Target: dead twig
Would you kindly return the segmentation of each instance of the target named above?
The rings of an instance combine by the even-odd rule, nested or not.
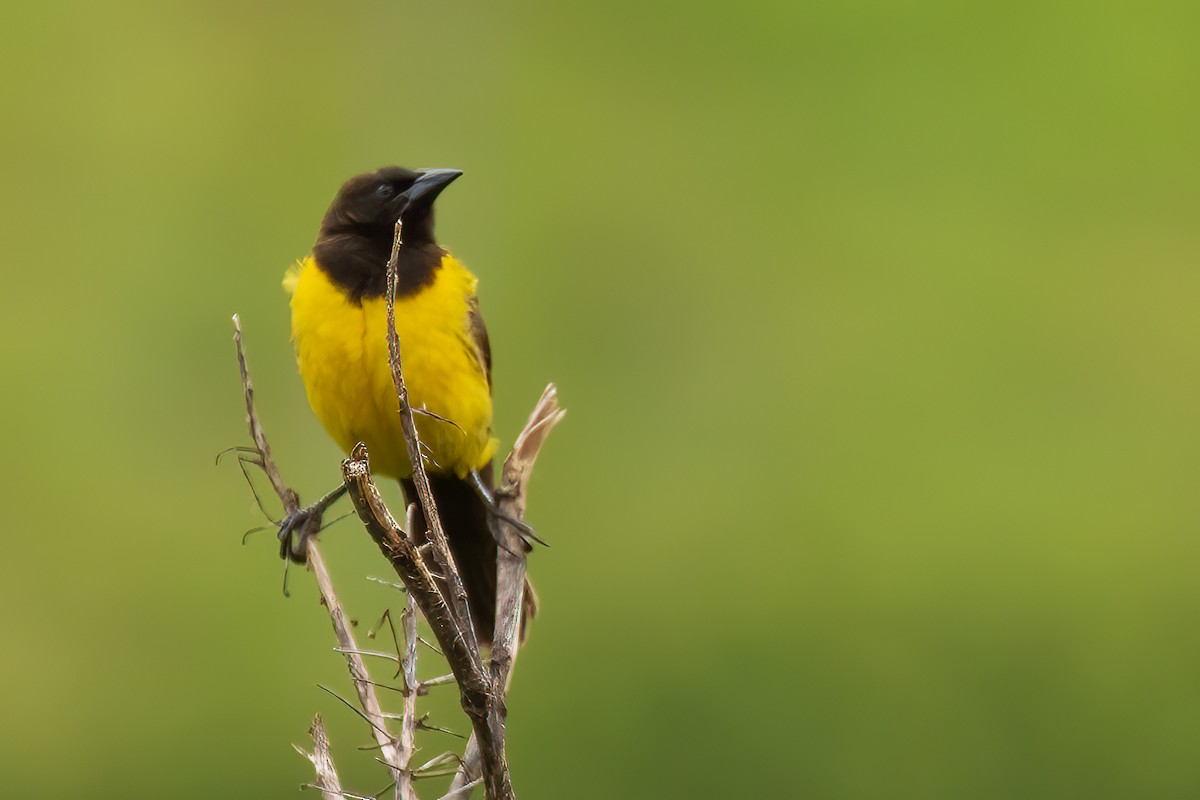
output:
[[[266,474],[285,509],[285,513],[293,513],[299,509],[299,498],[295,491],[285,484],[273,459],[267,439],[256,412],[254,400],[254,391],[245,356],[239,316],[235,314],[232,318],[234,329],[234,338],[240,374],[243,386],[249,432],[261,461],[260,466]]]
[[[523,520],[525,511],[528,483],[541,448],[549,434],[565,416],[566,411],[559,406],[556,386],[552,382],[545,389],[504,463],[499,486],[495,493],[499,513],[492,516],[491,521],[499,541],[506,546],[499,548],[497,608],[491,658],[492,679],[506,690],[519,645],[525,591],[532,591],[526,584],[527,564],[521,530],[509,520]]]
[[[301,531],[306,543],[307,562],[314,573],[323,604],[327,608],[336,637],[343,653],[364,714],[372,726],[373,732],[391,772],[391,776],[397,785],[397,800],[408,800],[400,796],[401,770],[397,767],[401,762],[397,741],[388,731],[386,720],[364,661],[361,656],[347,616],[336,594],[313,531]],[[283,480],[271,456],[268,442],[255,408],[252,385],[244,352],[239,316],[233,315],[234,338],[244,391],[249,431],[261,459],[261,466],[266,473],[287,514],[295,514],[299,509],[299,496]],[[319,528],[319,516],[313,518],[311,524]]]
[[[402,244],[402,221],[397,219],[391,253],[387,264],[386,287],[387,338],[390,370],[396,391],[401,425],[412,467],[412,477],[429,529],[428,534],[435,562],[440,569],[447,589],[446,596],[434,585],[439,601],[433,604],[440,617],[444,608],[455,630],[444,624],[439,628],[429,616],[429,609],[420,604],[435,632],[462,690],[461,703],[470,720],[479,743],[488,800],[508,800],[514,796],[503,746],[503,699],[501,693],[492,689],[490,674],[485,670],[469,610],[466,591],[448,544],[425,469],[422,449],[402,371],[402,356],[395,321],[395,295],[397,287],[399,254]],[[372,504],[354,503],[360,514]],[[420,552],[413,552],[414,561],[421,562]],[[343,471],[348,486],[350,476]],[[375,524],[385,522],[377,516]]]
[[[460,688],[462,706],[470,719],[476,736],[484,746],[480,748],[485,770],[490,769],[494,780],[488,784],[490,800],[507,800],[514,797],[503,752],[488,723],[489,711],[494,699],[490,674],[485,668],[477,646],[472,647],[411,535],[403,530],[391,515],[371,478],[367,450],[360,444],[354,448],[349,459],[343,461],[342,470],[350,498],[371,537],[396,570],[408,588],[408,592],[424,615],[434,633]]]
[[[329,742],[321,716],[317,714],[310,728],[309,733],[314,743],[314,749],[311,754],[297,745],[293,745],[296,751],[309,760],[312,764],[318,780],[318,786],[322,793],[323,800],[339,800],[343,795],[340,779],[331,757]]]
[[[413,471],[412,477],[429,530],[429,540],[434,546],[435,561],[442,572],[449,592],[448,603],[454,615],[461,625],[468,645],[477,652],[479,648],[471,622],[466,590],[450,550],[432,492],[422,455],[422,444],[419,437],[402,370],[400,344],[395,322],[395,295],[397,290],[399,253],[402,245],[402,221],[397,219],[393,243],[386,270],[386,297],[387,341],[391,374],[396,391],[400,421]],[[420,535],[419,531],[409,531],[414,535]]]
[[[540,450],[548,435],[567,413],[560,408],[555,384],[548,384],[504,463],[499,488],[495,491],[499,513],[492,517],[493,530],[502,547],[498,548],[497,603],[490,669],[494,690],[499,696],[496,735],[502,748],[505,740],[506,695],[519,648],[525,592],[533,590],[526,583],[526,548],[519,529],[508,520],[524,518],[529,479]],[[467,790],[463,797],[469,796],[468,784],[479,775],[481,752],[473,735],[464,753],[463,761],[451,785],[451,794]]]
[[[400,666],[404,683],[403,708],[401,718],[401,728],[398,746],[400,764],[405,770],[403,778],[404,784],[401,794],[406,798],[416,798],[412,784],[413,774],[408,768],[409,762],[415,751],[415,737],[417,725],[416,707],[419,685],[416,675],[417,649],[418,640],[415,602],[411,593],[406,596],[405,606],[402,615],[402,624],[404,643]],[[409,531],[414,526],[411,511],[408,521]]]

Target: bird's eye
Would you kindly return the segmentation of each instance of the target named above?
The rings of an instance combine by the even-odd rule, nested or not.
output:
[[[381,198],[389,198],[395,193],[395,189],[390,183],[382,183],[376,189],[375,194]]]

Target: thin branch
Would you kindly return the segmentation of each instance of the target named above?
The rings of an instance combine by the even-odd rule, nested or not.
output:
[[[397,665],[399,665],[401,660],[402,650],[399,639],[391,613],[390,607],[383,612],[378,622],[368,630],[367,634],[368,638],[374,639],[385,622],[391,631],[396,652],[395,658]],[[401,674],[401,668],[398,666],[395,677]]]
[[[498,578],[498,592],[494,638],[491,653],[491,670],[494,683],[506,693],[518,650],[525,593],[532,590],[526,586],[526,550],[519,528],[509,520],[523,520],[529,480],[541,448],[549,434],[565,416],[566,411],[559,406],[556,386],[552,382],[545,389],[504,463],[499,486],[495,493],[498,513],[491,516],[492,527],[503,547],[499,547]]]
[[[470,719],[476,736],[481,743],[482,762],[488,777],[489,799],[508,800],[514,796],[501,743],[495,737],[488,719],[494,715],[495,700],[490,674],[485,668],[479,651],[469,643],[463,626],[459,623],[412,537],[400,528],[388,510],[370,476],[370,468],[366,448],[359,443],[341,466],[350,497],[369,534],[408,587],[409,593],[430,624],[459,686],[462,707]]]
[[[422,456],[422,444],[419,437],[403,374],[399,337],[396,329],[395,302],[398,280],[398,262],[402,241],[402,221],[397,219],[392,249],[387,263],[386,280],[386,311],[389,364],[396,392],[401,425],[412,467],[412,477],[429,530],[429,539],[435,546],[435,560],[443,572],[449,593],[448,602],[454,616],[459,622],[470,649],[478,653],[479,647],[471,620],[465,587],[450,551],[444,530],[434,499]],[[414,535],[419,535],[418,531],[409,531]]]
[[[492,683],[499,693],[494,735],[503,748],[505,736],[505,699],[519,648],[525,592],[533,592],[526,580],[526,548],[519,529],[508,519],[523,519],[529,479],[541,448],[549,434],[565,415],[565,409],[560,409],[555,384],[548,384],[504,463],[499,488],[495,493],[499,513],[492,516],[493,531],[502,546],[498,550],[497,596],[496,616],[490,668]],[[465,789],[472,779],[479,777],[481,752],[473,734],[464,753],[463,762],[450,787],[451,794]]]
[[[481,784],[482,779],[478,778],[456,788],[452,788],[439,800],[468,800],[473,790]]]
[[[293,513],[299,509],[299,498],[295,491],[285,484],[273,459],[267,439],[255,409],[253,385],[249,373],[244,351],[239,315],[235,314],[232,318],[234,327],[234,337],[240,374],[243,385],[249,431],[262,461],[261,465],[275,491],[285,508],[286,513]]]
[[[420,690],[424,688],[454,683],[454,674],[449,674],[447,675],[437,676],[420,682],[419,686]]]
[[[412,771],[408,769],[410,759],[415,750],[417,687],[416,671],[417,651],[417,627],[415,602],[410,592],[406,597],[406,603],[401,618],[404,638],[404,647],[401,659],[401,669],[404,680],[405,690],[398,750],[400,759],[398,763],[404,770],[400,793],[403,800],[415,800],[416,796],[412,783]],[[411,531],[413,521],[411,513],[408,522]]]
[[[351,648],[337,647],[333,651],[344,654],[351,654],[355,655],[376,657],[394,662],[399,663],[398,657],[391,653],[379,651],[355,649]]]
[[[371,724],[374,736],[387,762],[391,765],[400,765],[401,761],[395,738],[389,733],[379,700],[362,657],[357,653],[358,647],[347,616],[334,591],[331,579],[315,538],[310,536],[307,540],[307,558],[316,578],[320,593],[329,612],[332,624],[344,656],[364,714]],[[400,798],[399,788],[404,777],[399,768],[392,766],[391,777],[397,784],[397,798]]]
[[[399,764],[396,742],[387,729],[381,706],[358,648],[349,620],[335,593],[331,579],[314,535],[305,535],[307,562],[312,569],[324,604],[328,611],[339,645],[344,653],[349,671],[365,716],[371,724],[377,741],[387,761],[391,764]],[[239,316],[233,315],[234,338],[240,372],[243,384],[249,430],[262,461],[262,466],[288,515],[299,512],[299,496],[283,480],[271,455],[268,441],[255,409],[252,384],[244,352]],[[396,782],[398,799],[401,772],[393,767],[391,777]],[[319,514],[312,517],[312,524],[319,527]],[[301,531],[302,536],[316,531]]]
[[[357,708],[350,702],[337,693],[325,686],[318,683],[317,687],[336,699],[371,726],[377,733],[390,738],[391,734],[387,729],[377,724],[365,713]],[[382,750],[383,746],[377,743],[377,748]],[[383,717],[387,719],[386,713]]]
[[[301,784],[301,789],[315,789],[321,791],[323,795],[341,798],[348,800],[378,800],[378,796],[365,796],[352,793],[314,784]]]
[[[404,584],[368,575],[367,580],[381,584],[401,591],[402,592],[407,592],[407,588]]]
[[[461,759],[456,753],[450,752],[444,752],[431,759],[414,770],[414,772],[424,777],[429,777],[438,771],[450,765],[459,763]]]
[[[473,732],[464,750],[463,760],[450,785],[449,793],[453,794],[457,791],[465,789],[469,785],[477,785],[481,779],[481,755],[478,741]],[[464,797],[470,797],[469,789]]]
[[[461,739],[467,739],[463,735],[451,729],[433,724],[428,722],[429,714],[427,713],[416,721],[416,728],[420,730],[441,732]]]
[[[339,800],[343,795],[340,779],[331,757],[329,741],[320,715],[317,714],[310,728],[309,733],[314,743],[314,750],[311,754],[294,744],[296,751],[309,760],[312,764],[318,780],[318,786],[322,793],[323,800]]]
[[[444,594],[412,540],[417,531],[404,535],[388,512],[370,478],[366,449],[361,443],[352,450],[351,458],[343,463],[343,479],[369,532],[395,567],[431,625],[461,689],[461,705],[470,718],[480,749],[489,800],[509,800],[514,797],[503,747],[502,694],[493,687],[490,673],[485,669],[468,606],[466,590],[448,544],[425,469],[423,452],[403,375],[399,338],[396,330],[395,309],[399,255],[402,244],[402,222],[398,219],[386,273],[386,309],[389,364],[396,393],[401,426],[412,468],[412,477],[428,527],[434,564],[441,571],[446,589]]]

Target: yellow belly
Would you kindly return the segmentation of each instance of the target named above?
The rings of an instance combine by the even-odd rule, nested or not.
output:
[[[412,475],[401,429],[386,345],[386,307],[384,298],[367,298],[359,305],[350,300],[309,257],[284,281],[292,290],[292,337],[310,405],[328,433],[347,453],[359,440],[368,447],[373,472],[400,478]],[[413,409],[427,409],[452,423],[417,413],[415,420],[422,443],[427,447],[426,466],[432,473],[462,475],[489,462],[498,444],[491,434],[492,403],[481,355],[468,330],[469,299],[474,296],[476,280],[454,257],[446,255],[432,284],[407,297],[396,299],[396,322],[405,379]]]

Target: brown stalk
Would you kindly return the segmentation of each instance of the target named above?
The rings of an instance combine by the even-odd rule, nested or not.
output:
[[[489,711],[496,704],[490,675],[484,668],[478,649],[472,647],[411,535],[400,528],[387,508],[371,478],[366,448],[359,443],[341,466],[350,498],[371,537],[396,570],[428,622],[459,686],[462,706],[471,721],[475,736],[479,741],[489,800],[509,800],[514,797],[501,741],[497,741],[489,724]]]
[[[340,650],[344,655],[363,713],[369,722],[382,755],[396,784],[398,800],[408,800],[399,794],[406,764],[401,762],[396,739],[387,733],[387,723],[364,661],[361,656],[347,616],[337,596],[314,534],[320,525],[320,517],[314,517],[300,534],[305,537],[307,561],[314,573],[323,602],[329,613]],[[246,405],[248,426],[259,456],[261,466],[289,516],[299,510],[299,496],[284,481],[271,455],[269,445],[255,408],[252,384],[244,352],[240,319],[233,315],[234,338]]]
[[[387,265],[386,286],[387,339],[390,369],[397,396],[401,425],[412,467],[412,477],[429,530],[429,540],[433,542],[438,566],[449,590],[448,602],[455,616],[459,620],[468,644],[477,654],[479,647],[471,621],[466,590],[450,550],[434,499],[421,452],[421,446],[403,374],[399,338],[396,330],[395,311],[395,294],[397,289],[399,252],[402,245],[402,222],[397,219],[392,249]],[[415,536],[422,532],[410,531]]]
[[[318,780],[317,787],[321,792],[323,800],[341,800],[343,793],[340,780],[331,756],[329,742],[321,716],[317,714],[309,731],[314,743],[314,749],[311,754],[295,744],[294,749],[312,763]]]
[[[533,590],[526,585],[526,548],[519,530],[506,518],[523,519],[529,479],[542,445],[549,434],[567,413],[559,407],[556,386],[548,384],[504,463],[500,483],[495,495],[500,513],[492,517],[493,532],[504,546],[499,549],[496,616],[490,667],[492,683],[499,695],[499,713],[493,722],[495,729],[494,735],[503,747],[505,739],[506,696],[520,644],[524,592]],[[451,794],[463,791],[470,782],[479,777],[481,753],[473,734],[464,752],[463,762],[450,787]]]

